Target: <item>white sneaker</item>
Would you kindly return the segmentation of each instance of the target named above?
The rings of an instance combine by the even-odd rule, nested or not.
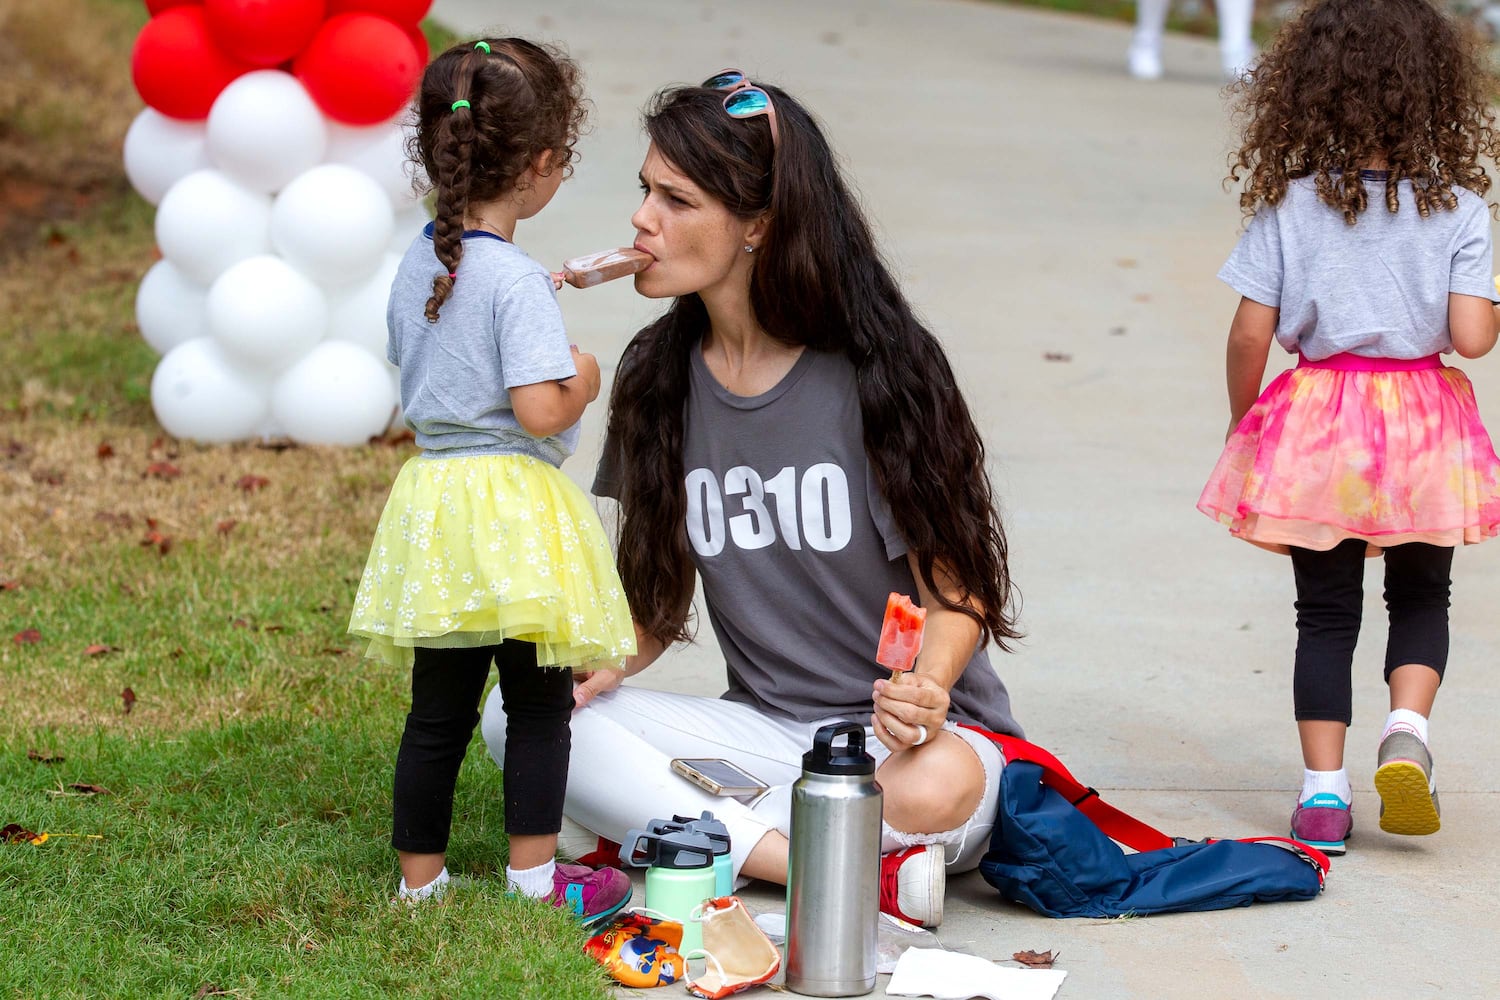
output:
[[[1133,44],[1128,51],[1128,67],[1130,75],[1135,79],[1144,80],[1159,80],[1163,75],[1163,67],[1159,51]]]
[[[942,922],[945,887],[945,848],[940,844],[914,846],[902,851],[884,855],[881,859],[880,890],[880,910],[918,926],[935,927]]]

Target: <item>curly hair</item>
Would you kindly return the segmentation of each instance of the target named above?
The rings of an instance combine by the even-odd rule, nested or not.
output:
[[[985,463],[984,446],[940,343],[918,320],[881,258],[862,210],[841,175],[830,147],[810,114],[781,88],[759,83],[772,96],[778,115],[780,146],[776,148],[765,116],[737,121],[723,113],[723,91],[694,87],[667,88],[654,97],[645,116],[645,129],[660,155],[740,219],[769,218],[751,277],[750,303],[760,327],[782,343],[847,355],[856,373],[865,449],[881,491],[929,589],[943,605],[977,621],[984,639],[1000,644],[1019,637],[1005,535]],[[687,639],[693,577],[687,541],[683,449],[690,355],[710,326],[707,310],[697,293],[677,297],[663,316],[636,334],[624,353],[611,391],[608,432],[620,503],[618,564],[636,624],[665,644]],[[941,561],[959,587],[956,600],[948,598],[934,579],[934,566]]]
[[[419,89],[416,130],[408,144],[408,156],[421,165],[436,196],[434,239],[436,255],[449,273],[437,276],[424,313],[429,322],[436,322],[441,307],[450,293],[463,251],[461,240],[468,203],[492,200],[516,188],[527,171],[545,151],[553,152],[553,168],[570,173],[588,110],[577,65],[559,50],[519,38],[493,38],[455,44],[438,56],[425,70]]]
[[[1368,204],[1359,169],[1381,165],[1388,170],[1384,199],[1389,213],[1398,212],[1398,182],[1410,180],[1417,210],[1424,219],[1436,208],[1451,210],[1458,204],[1453,188],[1463,187],[1483,197],[1492,183],[1479,159],[1500,153],[1489,102],[1497,79],[1475,33],[1425,0],[1316,0],[1283,29],[1249,76],[1231,85],[1236,119],[1242,123],[1242,146],[1230,155],[1227,183],[1245,181],[1239,204],[1247,219],[1261,207],[1279,205],[1294,179],[1312,176],[1319,198],[1354,224]]]

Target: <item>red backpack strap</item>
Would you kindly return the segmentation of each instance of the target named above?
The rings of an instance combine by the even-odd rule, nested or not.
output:
[[[1043,771],[1043,783],[1057,791],[1113,840],[1137,851],[1143,851],[1175,846],[1174,839],[1103,801],[1096,790],[1079,782],[1055,756],[1043,748],[1018,737],[994,733],[976,726],[962,725],[985,736],[999,745],[1007,761],[1027,761],[1038,765]]]

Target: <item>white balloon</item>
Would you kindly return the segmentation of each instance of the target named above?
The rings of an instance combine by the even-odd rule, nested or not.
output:
[[[412,242],[432,219],[424,203],[418,202],[397,213],[394,219],[393,234],[387,250],[398,255],[404,255]]]
[[[191,279],[207,287],[224,271],[235,262],[271,250],[271,200],[268,195],[248,190],[218,170],[204,169],[188,174],[171,187],[161,201],[155,220],[156,241],[163,255]]]
[[[389,198],[375,181],[361,171],[343,164],[322,164],[299,175],[288,184],[276,198],[272,208],[270,228],[272,245],[294,266],[316,280],[334,285],[361,281],[375,270],[392,236],[393,212]]]
[[[133,188],[149,203],[157,206],[169,189],[184,176],[209,164],[206,148],[206,130],[203,122],[189,122],[171,118],[147,106],[136,116],[125,135],[123,147],[124,170]]]
[[[267,254],[244,259],[225,270],[208,290],[206,308],[208,333],[233,357],[261,370],[279,371],[289,367],[322,339],[328,323],[329,307],[323,290],[279,257]]]
[[[160,355],[164,355],[179,344],[207,333],[207,315],[206,308],[207,288],[191,280],[169,261],[160,259],[146,272],[138,288],[135,304],[137,324],[144,339]]]
[[[387,308],[391,287],[401,259],[396,254],[386,253],[376,273],[356,286],[329,294],[328,338],[349,341],[366,350],[379,360],[385,361],[387,357]]]
[[[412,182],[421,168],[408,157],[408,141],[415,131],[406,122],[409,111],[397,119],[375,126],[357,127],[330,121],[328,131],[329,142],[325,158],[327,162],[346,164],[364,172],[377,182],[392,200],[393,208],[398,212],[412,205],[419,197]]]
[[[227,85],[215,100],[207,118],[207,149],[212,162],[246,187],[265,193],[275,192],[323,159],[329,140],[324,117],[299,80],[290,74],[274,68],[248,72]]]
[[[343,341],[326,341],[313,349],[275,382],[271,396],[271,414],[293,439],[306,444],[353,445],[362,443],[386,429],[397,403],[387,365],[356,345]]]
[[[159,363],[152,377],[151,396],[154,411],[163,428],[173,436],[211,443],[219,443],[246,439],[254,435],[264,422],[268,414],[269,392],[266,381],[236,368],[234,363],[210,337],[200,337],[185,342],[172,349]]]

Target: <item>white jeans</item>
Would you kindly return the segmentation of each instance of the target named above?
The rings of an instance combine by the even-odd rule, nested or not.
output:
[[[605,838],[624,843],[630,829],[644,829],[649,821],[711,811],[728,829],[736,877],[753,847],[772,829],[789,836],[791,785],[801,774],[801,755],[811,748],[814,731],[839,717],[805,723],[763,713],[744,703],[624,686],[595,698],[572,718],[572,745],[564,810],[568,818]],[[985,771],[985,791],[977,808],[962,827],[941,833],[910,834],[883,825],[883,853],[920,843],[944,843],[949,872],[972,871],[987,848],[997,804],[1002,755],[992,740],[949,723],[945,728],[953,730],[974,749]],[[773,787],[750,805],[733,798],[714,796],[671,771],[670,760],[675,757],[723,757],[735,763]],[[492,756],[503,769],[506,720],[497,689],[486,701],[480,729]],[[866,726],[866,748],[879,764],[890,754]]]

